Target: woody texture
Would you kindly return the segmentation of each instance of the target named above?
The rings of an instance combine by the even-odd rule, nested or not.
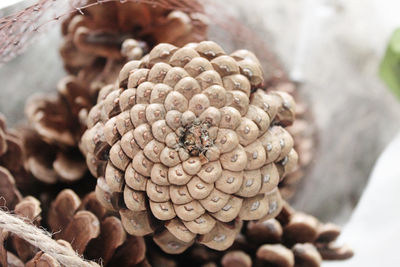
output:
[[[244,220],[265,220],[275,217],[283,207],[277,184],[296,167],[298,155],[293,148],[293,138],[284,128],[292,124],[295,114],[295,103],[290,95],[278,91],[267,93],[256,88],[263,82],[262,69],[256,57],[249,51],[239,50],[229,55],[216,43],[208,41],[198,43],[191,43],[181,48],[168,44],[159,44],[140,60],[130,61],[121,69],[117,83],[102,88],[99,94],[98,102],[90,111],[88,117],[88,129],[82,137],[81,148],[85,155],[90,170],[97,179],[96,195],[106,207],[119,211],[124,228],[132,235],[143,236],[153,233],[153,239],[166,253],[179,254],[197,242],[216,250],[224,250],[231,246]],[[250,95],[252,89],[257,91]]]
[[[53,184],[60,181],[71,183],[83,178],[87,169],[77,146],[82,134],[86,128],[87,113],[96,102],[99,91],[104,85],[114,82],[122,66],[129,60],[141,58],[149,48],[160,42],[167,42],[177,45],[181,45],[187,42],[204,40],[207,28],[207,22],[201,6],[195,1],[182,6],[193,11],[189,12],[134,2],[121,3],[113,1],[96,5],[97,1],[88,0],[81,3],[90,7],[81,12],[73,12],[63,21],[62,28],[63,40],[60,51],[65,67],[69,75],[60,80],[57,86],[57,95],[36,94],[26,103],[25,112],[29,122],[29,128],[24,133],[23,138],[26,144],[27,156],[25,167],[35,178],[44,183]]]

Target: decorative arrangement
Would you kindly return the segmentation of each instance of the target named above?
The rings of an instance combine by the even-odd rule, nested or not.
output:
[[[348,247],[336,247],[334,242],[341,231],[336,225],[320,223],[315,217],[294,210],[287,202],[295,193],[299,180],[304,177],[311,162],[316,141],[310,112],[297,93],[295,85],[284,79],[271,81],[263,73],[262,61],[251,52],[243,49],[228,53],[220,45],[207,39],[208,17],[200,3],[192,1],[193,9],[173,7],[176,1],[170,0],[169,7],[162,1],[84,1],[85,9],[70,13],[62,23],[63,40],[60,51],[68,75],[57,84],[57,95],[33,95],[26,104],[25,113],[28,122],[12,130],[6,129],[4,117],[0,117],[0,195],[7,210],[0,213],[0,266],[188,266],[320,266],[323,259],[334,260],[350,258],[353,253]]]

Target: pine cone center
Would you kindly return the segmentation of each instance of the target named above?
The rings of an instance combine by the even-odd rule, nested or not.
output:
[[[210,127],[210,123],[206,121],[202,122],[196,120],[191,124],[190,124],[184,129],[180,135],[179,140],[179,144],[192,156],[205,155],[209,147],[213,145],[212,139],[210,138],[208,130]]]

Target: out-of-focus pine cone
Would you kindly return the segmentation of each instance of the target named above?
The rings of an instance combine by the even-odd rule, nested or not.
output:
[[[190,42],[197,42],[205,39],[207,27],[207,22],[201,4],[196,1],[189,1],[187,9],[193,9],[193,12],[187,11],[173,10],[160,6],[156,1],[152,4],[129,1],[122,3],[115,1],[98,4],[96,0],[86,0],[81,4],[86,5],[94,4],[96,5],[84,9],[84,13],[76,12],[70,15],[63,23],[62,28],[62,32],[64,36],[64,41],[61,48],[61,54],[63,58],[66,69],[72,73],[76,73],[83,68],[89,67],[98,64],[104,64],[108,60],[118,61],[123,58],[121,51],[123,41],[129,38],[134,38],[143,42],[150,48],[159,43],[166,42],[180,46]],[[134,53],[143,53],[139,50],[135,51],[131,50]]]
[[[352,257],[353,252],[348,246],[338,247],[333,243],[340,234],[340,227],[330,223],[325,224],[318,221],[315,217],[293,210],[289,205],[285,203],[283,209],[277,217],[263,222],[248,222],[236,239],[232,247],[227,251],[219,252],[206,248],[203,246],[195,245],[183,253],[178,259],[162,252],[158,252],[149,245],[149,262],[154,266],[166,266],[170,267],[183,266],[195,266],[252,267],[264,266],[279,267],[319,267],[323,260],[343,260]],[[160,265],[160,262],[165,263]]]
[[[20,138],[15,131],[7,130],[6,125],[5,117],[0,113],[0,199],[0,205],[6,207],[11,210],[15,209],[15,205],[23,198],[20,193],[16,186],[16,180],[14,174],[19,176],[16,178],[22,177],[23,169],[23,154],[22,143]]]
[[[6,120],[4,116],[0,113],[0,165],[7,169],[11,172],[16,173],[20,171],[23,166],[23,156],[22,143],[21,139],[19,135],[16,131],[7,129],[6,124]]]
[[[282,81],[267,89],[267,91],[279,91],[288,93],[294,97],[296,104],[296,118],[291,126],[287,127],[287,131],[291,134],[294,140],[294,149],[298,152],[299,158],[299,165],[281,181],[279,185],[280,193],[285,200],[288,200],[292,198],[296,192],[299,183],[307,174],[310,168],[315,152],[317,143],[316,130],[312,113],[307,106],[307,105],[297,91],[295,84],[286,81]]]
[[[33,258],[38,251],[38,249],[17,236],[13,235],[13,234],[6,231],[0,229],[0,266],[23,267],[25,262],[26,262]],[[18,202],[13,209],[13,213],[24,218],[29,221],[36,226],[39,226],[41,222],[41,213],[40,202],[33,197],[27,196]],[[1,176],[0,179],[4,179]]]
[[[284,128],[292,124],[295,114],[295,104],[291,95],[281,92],[267,93],[261,89],[250,95],[251,90],[263,82],[262,69],[256,57],[250,51],[240,50],[228,55],[215,42],[205,41],[200,43],[191,43],[182,48],[167,44],[157,45],[143,60],[130,61],[120,71],[118,83],[104,88],[100,91],[98,104],[91,109],[88,118],[88,129],[82,137],[81,149],[85,154],[89,169],[98,180],[96,190],[97,196],[106,207],[119,211],[126,230],[131,234],[141,236],[155,232],[153,239],[167,253],[181,253],[196,241],[216,250],[225,250],[232,244],[236,235],[240,230],[242,220],[264,220],[275,217],[281,209],[281,199],[277,186],[280,180],[297,166],[297,154],[293,148],[293,138]]]
[[[144,266],[146,259],[145,260],[146,249],[143,237],[127,236],[120,220],[116,217],[110,215],[97,199],[94,192],[87,195],[81,200],[73,191],[69,189],[62,190],[52,203],[47,216],[48,229],[55,233],[53,238],[64,240],[70,243],[74,251],[82,255],[87,259],[102,262],[104,266]]]
[[[77,145],[83,133],[86,129],[86,122],[88,111],[96,102],[100,86],[111,81],[110,76],[114,81],[115,75],[106,74],[100,70],[92,67],[90,70],[82,70],[78,76],[70,75],[60,80],[57,87],[58,91],[58,95],[34,95],[26,102],[25,112],[29,122],[29,129],[24,131],[23,137],[27,155],[25,165],[30,172],[39,180],[46,183],[55,183],[60,180],[66,182],[73,182],[83,177],[86,171],[86,165],[81,154],[77,148]],[[100,76],[105,78],[99,79]]]
[[[83,158],[77,146],[81,136],[85,129],[85,122],[88,111],[96,102],[98,92],[89,86],[92,80],[87,77],[73,76],[71,75],[64,78],[57,85],[58,95],[34,95],[26,102],[25,112],[29,122],[29,129],[23,129],[24,148],[26,149],[25,167],[39,180],[46,183],[55,183],[59,180],[67,182],[72,182],[78,180],[85,174],[87,169]]]
[[[33,95],[27,102],[25,108],[25,113],[29,121],[31,126],[43,140],[50,144],[54,144],[62,146],[76,146],[85,128],[81,124],[79,120],[80,114],[90,109],[96,101],[97,93],[90,90],[87,83],[74,76],[68,76],[60,80],[57,86],[58,91],[58,95]]]
[[[127,236],[121,222],[118,218],[107,213],[105,209],[97,199],[94,192],[85,196],[82,200],[70,189],[65,189],[59,193],[52,203],[50,208],[44,207],[49,212],[44,216],[47,216],[47,224],[41,223],[42,217],[41,203],[36,198],[29,196],[22,199],[15,205],[13,213],[23,218],[38,227],[42,226],[54,233],[53,238],[57,240],[61,244],[68,247],[73,251],[78,253],[88,259],[98,262],[102,262],[103,266],[148,266],[145,256],[146,252],[146,248],[145,243],[142,237]],[[60,263],[55,259],[49,255],[41,251],[24,240],[6,231],[0,231],[0,266],[23,266],[32,267],[36,266],[61,267]],[[4,179],[1,175],[0,179]]]
[[[88,170],[83,157],[77,147],[67,146],[63,147],[56,144],[50,144],[44,141],[37,132],[30,128],[21,128],[21,136],[24,144],[25,160],[24,164],[27,170],[29,170],[34,177],[41,182],[48,184],[54,184],[60,181],[71,183],[83,177]]]

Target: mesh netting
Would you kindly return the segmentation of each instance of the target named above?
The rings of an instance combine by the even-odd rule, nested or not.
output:
[[[85,10],[91,6],[103,4],[109,2],[130,2],[146,4],[161,7],[167,9],[171,9],[195,12],[202,12],[202,7],[195,1],[169,0],[94,0],[89,1],[85,0],[72,0],[68,1],[62,0],[39,0],[36,4],[29,6],[18,12],[0,19],[0,64],[7,62],[23,51],[41,32],[45,32],[46,28],[57,23],[65,18],[70,14],[74,12],[78,12],[84,14]]]
[[[33,41],[43,33],[50,27],[58,26],[58,24],[72,13],[77,12],[84,14],[86,9],[92,6],[104,4],[108,2],[119,2],[123,3],[130,2],[146,4],[156,7],[179,10],[186,12],[197,12],[206,13],[212,27],[216,27],[228,34],[236,44],[233,46],[252,49],[265,64],[267,77],[269,81],[275,82],[287,78],[275,56],[266,46],[264,41],[259,38],[257,34],[245,26],[237,18],[220,11],[224,10],[223,3],[216,1],[201,1],[201,5],[198,1],[184,0],[72,0],[68,1],[62,0],[39,0],[36,4],[29,6],[18,12],[0,19],[0,65],[9,61],[24,51],[28,46]]]

